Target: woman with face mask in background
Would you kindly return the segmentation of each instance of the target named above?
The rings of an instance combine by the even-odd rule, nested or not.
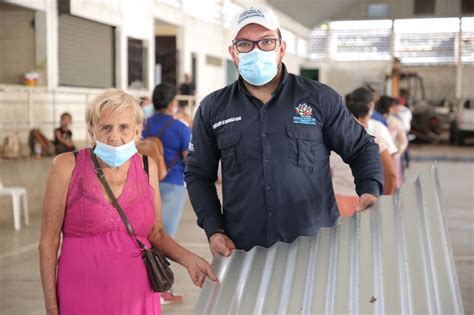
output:
[[[151,117],[155,112],[155,110],[153,104],[149,98],[147,97],[140,97],[140,106],[142,107],[144,115],[145,120]]]
[[[208,263],[179,245],[163,229],[156,163],[151,158],[147,161],[137,154],[136,144],[142,131],[143,113],[136,100],[121,90],[111,89],[101,94],[87,106],[86,121],[93,146],[74,153],[65,153],[56,157],[51,167],[44,199],[40,246],[40,268],[47,314],[161,314],[160,295],[151,289],[139,246],[130,235],[96,174],[93,159],[94,154],[112,191],[140,241],[148,247],[158,247],[172,260],[185,267],[196,285],[201,286],[206,277],[216,279]],[[57,256],[62,233],[63,239],[59,260]],[[149,172],[144,169],[148,164]]]
[[[164,154],[164,150],[162,142],[158,138],[154,137],[140,139],[137,145],[137,149],[140,154],[148,156],[155,160],[158,168],[158,177],[159,181],[163,180],[167,174],[167,167],[165,163]],[[148,97],[140,97],[140,105],[143,111],[144,119],[145,121],[151,117],[155,112],[153,104]]]

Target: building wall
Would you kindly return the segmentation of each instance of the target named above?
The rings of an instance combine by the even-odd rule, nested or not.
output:
[[[368,83],[377,88],[375,85],[379,85],[378,88],[383,89],[383,84],[385,73],[388,73],[389,69],[389,65],[384,62],[336,62],[332,63],[328,63],[321,66],[321,70],[323,73],[321,81],[336,90],[339,94],[343,96],[356,88]]]
[[[356,4],[342,11],[330,18],[330,20],[338,20],[370,18],[367,13],[367,5],[370,3],[384,3],[389,5],[387,18],[399,18],[430,17],[453,17],[461,15],[461,0],[435,0],[435,13],[432,15],[414,15],[414,0],[372,0],[368,1],[364,0],[359,0]]]
[[[215,90],[223,87],[226,83],[227,72],[226,61],[230,59],[227,49],[230,42],[228,30],[221,25],[204,21],[188,15],[179,9],[152,1],[143,1],[125,0],[117,1],[99,0],[93,1],[83,0],[71,1],[71,14],[76,16],[112,26],[116,28],[116,64],[115,69],[117,87],[122,88],[137,96],[149,95],[154,87],[154,39],[157,32],[155,27],[158,20],[170,25],[176,30],[177,48],[179,53],[178,78],[182,78],[184,73],[191,73],[191,56],[195,53],[197,64],[197,94],[198,100]],[[84,122],[85,107],[88,101],[101,91],[97,89],[87,88],[77,88],[58,86],[58,16],[57,1],[43,0],[34,1],[8,0],[11,4],[38,11],[34,13],[38,18],[37,26],[43,33],[42,37],[37,34],[35,39],[37,48],[36,60],[42,60],[44,71],[44,79],[39,87],[29,88],[22,86],[0,85],[0,140],[9,133],[15,131],[19,133],[23,142],[26,143],[28,131],[32,128],[40,128],[47,137],[52,138],[54,128],[59,125],[59,117],[62,112],[70,112],[73,117],[73,126],[74,140],[80,143],[86,143],[87,137]],[[127,37],[143,40],[148,47],[148,61],[147,68],[149,87],[145,90],[128,90],[127,73]],[[287,17],[281,12],[282,26],[298,35],[303,37],[309,34],[309,30]],[[288,54],[284,60],[290,72],[299,73],[300,65],[306,62],[304,58]]]
[[[34,24],[35,18],[35,11],[12,5],[0,3],[0,82],[6,82],[12,84],[21,84],[24,74],[35,69],[35,28]]]
[[[465,65],[467,66],[463,66],[461,72],[462,70],[462,93],[463,97],[469,97],[474,98],[474,65],[468,65],[470,66]]]
[[[360,62],[335,62],[322,65],[313,64],[315,68],[319,66],[323,70],[322,82],[329,85],[342,95],[350,92],[356,88],[367,83],[379,88],[382,92],[385,87],[384,83],[386,75],[390,74],[391,64],[388,62]],[[444,99],[454,100],[456,97],[456,74],[457,68],[454,66],[420,66],[416,67],[405,67],[403,71],[410,72],[416,72],[423,80],[427,100],[437,103]],[[470,65],[462,66],[461,95],[465,97],[472,97],[474,93],[472,86],[474,86],[474,66]]]

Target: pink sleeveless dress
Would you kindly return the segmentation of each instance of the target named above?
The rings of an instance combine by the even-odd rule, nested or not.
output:
[[[161,314],[160,295],[152,291],[138,245],[126,229],[117,211],[104,197],[100,183],[94,171],[89,149],[87,149],[79,151],[67,196],[67,205],[63,228],[63,241],[58,262],[57,280],[58,298],[60,313],[65,315],[74,314]],[[128,176],[121,195],[117,198],[139,239],[149,247],[147,236],[151,231],[155,220],[155,214],[152,188],[149,184],[140,156],[136,154],[131,159]]]

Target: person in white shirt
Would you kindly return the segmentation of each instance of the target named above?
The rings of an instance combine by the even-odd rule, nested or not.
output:
[[[406,102],[405,98],[401,97],[400,99],[397,99],[397,103],[394,107],[394,116],[400,120],[403,126],[408,138],[408,135],[411,129],[412,113]],[[409,148],[407,147],[403,155],[403,161],[404,159],[403,168],[408,168],[410,159]]]
[[[410,109],[404,104],[403,104],[401,100],[397,100],[399,101],[395,103],[394,110],[394,116],[396,116],[401,122],[407,134],[411,129],[412,113]]]
[[[371,91],[365,88],[358,88],[346,96],[346,105],[351,113],[355,116],[356,120],[365,127],[368,133],[373,136],[375,141],[378,145],[384,172],[384,179],[385,195],[390,195],[394,193],[397,179],[392,160],[391,155],[397,152],[397,148],[391,139],[388,129],[380,122],[371,119],[371,112],[374,106],[373,95]],[[333,187],[339,211],[341,216],[352,216],[358,204],[358,196],[355,189],[354,177],[348,164],[343,161],[341,157],[334,152],[331,152],[330,159],[330,163]]]
[[[406,132],[400,120],[394,116],[395,112],[395,105],[399,102],[396,100],[388,96],[383,96],[376,102],[375,109],[385,117],[387,121],[390,134],[395,143],[397,147],[398,152],[392,156],[397,175],[397,189],[404,183],[404,179],[402,162],[401,157],[406,149],[408,145],[408,140]]]

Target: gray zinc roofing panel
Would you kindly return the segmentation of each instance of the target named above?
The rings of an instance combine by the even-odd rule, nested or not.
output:
[[[414,183],[405,185],[394,197],[381,197],[375,207],[349,218],[340,218],[333,227],[320,229],[315,237],[300,237],[290,244],[278,243],[269,249],[257,247],[247,252],[237,250],[229,257],[216,256],[212,262],[221,283],[206,282],[195,308],[196,314],[360,314],[378,314],[382,313],[405,314],[421,313],[426,314],[463,314],[464,310],[440,199],[440,192],[436,169],[432,167],[431,171],[421,174]]]

